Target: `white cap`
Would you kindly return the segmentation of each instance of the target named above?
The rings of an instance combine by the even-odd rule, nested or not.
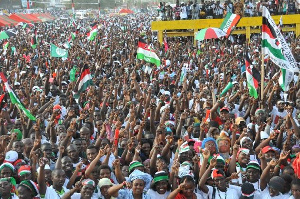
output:
[[[44,170],[50,170],[50,167],[47,163],[44,168]],[[40,171],[40,166],[37,170],[37,173],[41,172]]]

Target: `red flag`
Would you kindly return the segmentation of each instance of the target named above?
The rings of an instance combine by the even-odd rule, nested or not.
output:
[[[167,40],[168,39],[164,38],[164,42],[165,52],[167,52],[169,48],[168,45]]]

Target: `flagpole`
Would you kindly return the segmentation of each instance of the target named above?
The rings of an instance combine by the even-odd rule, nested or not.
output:
[[[261,68],[261,99],[262,103],[261,104],[261,108],[263,108],[264,100],[264,75],[265,77],[264,72],[264,52],[262,48],[262,52],[261,55],[262,53],[261,57],[262,55],[261,60],[262,58],[261,63],[262,61]]]
[[[100,20],[100,0],[98,0],[98,6],[99,12],[98,10],[99,18]]]
[[[73,19],[75,19],[75,13],[74,0],[72,0],[72,9]]]

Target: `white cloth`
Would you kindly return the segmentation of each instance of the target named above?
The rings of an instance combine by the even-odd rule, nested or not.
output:
[[[237,191],[234,189],[229,187],[226,192],[223,192],[217,189],[215,193],[215,199],[222,199],[226,198],[235,199],[239,199]],[[207,186],[209,190],[207,194],[203,195],[205,197],[203,198],[208,198],[209,195],[209,198],[213,198],[213,187],[211,186]]]
[[[284,199],[282,194],[280,192],[278,196],[271,197],[269,191],[269,187],[266,187],[261,193],[261,198],[266,199]]]
[[[170,191],[165,191],[167,192],[163,194],[159,194],[158,192],[151,189],[150,188],[147,192],[147,195],[154,199],[154,198],[159,199],[157,198],[162,199],[166,199],[170,193]]]
[[[62,194],[57,193],[55,189],[52,186],[48,187],[47,187],[45,195],[45,199],[61,199],[62,196],[70,190],[65,187],[64,186],[62,187],[64,191],[63,192]]]

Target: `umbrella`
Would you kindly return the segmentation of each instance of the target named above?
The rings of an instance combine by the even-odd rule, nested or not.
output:
[[[0,39],[7,39],[11,37],[16,35],[17,34],[11,31],[3,31],[1,32],[0,33]]]
[[[204,28],[206,29],[202,29],[198,32],[197,32],[196,36],[196,40],[200,40],[201,41],[205,39],[219,38],[227,35],[226,34],[226,33],[220,29],[218,28]]]

